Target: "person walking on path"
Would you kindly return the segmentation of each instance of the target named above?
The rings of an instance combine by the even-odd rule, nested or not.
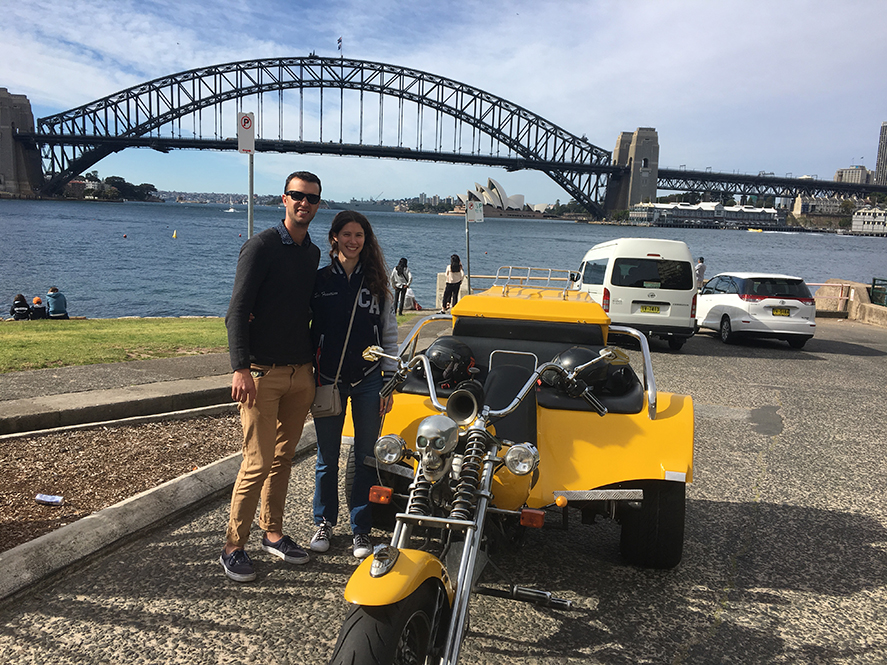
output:
[[[27,302],[26,297],[22,294],[16,294],[9,312],[14,320],[29,320],[31,312],[31,309]]]
[[[66,300],[65,296],[61,293],[57,287],[54,286],[49,289],[47,296],[47,310],[48,318],[58,320],[65,320],[69,319]]]
[[[369,491],[376,478],[375,471],[364,464],[362,460],[371,455],[381,427],[381,417],[391,409],[394,397],[383,398],[379,395],[385,373],[394,373],[396,366],[394,360],[368,361],[361,356],[364,349],[371,345],[381,346],[387,354],[397,355],[397,327],[393,304],[388,289],[389,278],[380,247],[367,218],[356,211],[344,211],[336,214],[329,232],[331,264],[318,271],[312,302],[312,337],[316,350],[317,385],[338,384],[342,408],[339,415],[315,418],[317,449],[313,519],[316,531],[310,543],[311,551],[326,552],[339,514],[338,479],[339,458],[347,401],[350,397],[354,436],[355,472],[349,498],[353,556],[363,559],[373,553],[370,538],[372,519]]]
[[[245,242],[239,254],[233,291],[226,318],[232,371],[232,400],[239,402],[243,436],[243,459],[233,489],[225,545],[220,560],[228,577],[242,583],[256,579],[252,561],[244,549],[261,498],[259,525],[264,532],[261,549],[293,565],[307,562],[310,556],[283,532],[283,514],[291,470],[292,458],[314,396],[313,351],[310,335],[310,302],[321,251],[312,242],[307,230],[320,205],[321,183],[315,174],[297,171],[286,178],[283,199],[287,216],[275,227],[267,229]]]
[[[444,313],[457,303],[462,282],[464,278],[464,274],[460,258],[456,253],[451,256],[451,263],[446,269],[446,279],[445,288],[442,301],[442,307],[439,313]]]
[[[38,295],[33,298],[33,303],[31,307],[30,320],[36,320],[44,319],[48,318],[47,309]]]
[[[412,278],[411,273],[408,267],[406,258],[401,258],[394,270],[392,271],[390,279],[391,285],[394,291],[394,304],[395,310],[399,315],[403,315],[404,305],[406,297],[406,293],[411,284]]]
[[[704,275],[706,270],[706,266],[704,262],[704,257],[699,256],[697,263],[694,268],[697,290],[701,290],[704,284]]]

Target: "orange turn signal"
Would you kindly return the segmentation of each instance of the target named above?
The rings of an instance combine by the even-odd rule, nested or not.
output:
[[[370,487],[369,496],[369,502],[387,505],[391,503],[391,499],[393,492],[391,488],[375,485]]]
[[[564,507],[568,504],[568,501],[566,497],[562,495],[558,495],[555,500],[555,504],[559,507],[563,508]]]
[[[543,528],[545,517],[545,512],[541,510],[525,508],[521,510],[520,517],[520,525],[533,528]]]

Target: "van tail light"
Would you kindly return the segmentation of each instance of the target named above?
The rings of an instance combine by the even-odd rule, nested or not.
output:
[[[694,293],[692,301],[691,306],[690,318],[694,318],[696,317],[697,305],[697,295],[695,294]]]
[[[610,293],[606,286],[603,290],[603,296],[601,304],[605,312],[609,313],[610,303]]]

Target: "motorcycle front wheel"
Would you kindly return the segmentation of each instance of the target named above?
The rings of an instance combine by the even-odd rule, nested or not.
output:
[[[349,613],[340,631],[330,665],[423,665],[431,654],[433,639],[432,631],[437,593],[434,580],[429,580],[404,600],[385,606],[355,606]]]

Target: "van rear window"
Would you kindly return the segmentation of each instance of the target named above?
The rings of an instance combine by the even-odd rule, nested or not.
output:
[[[661,260],[642,258],[616,258],[610,282],[615,286],[638,288],[680,290],[690,290],[695,288],[691,263],[685,261]]]

